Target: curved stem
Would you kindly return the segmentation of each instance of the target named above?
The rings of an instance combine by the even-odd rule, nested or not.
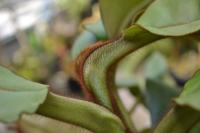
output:
[[[134,51],[142,47],[162,38],[161,36],[155,35],[148,32],[136,26],[124,33],[124,36],[116,40],[98,44],[92,46],[80,54],[79,58],[77,60],[77,71],[79,75],[82,87],[93,95],[93,97],[97,103],[109,109],[119,116],[122,120],[126,128],[126,132],[137,132],[133,125],[128,113],[124,108],[123,105],[117,95],[117,91],[114,83],[115,67],[118,62],[125,56]]]

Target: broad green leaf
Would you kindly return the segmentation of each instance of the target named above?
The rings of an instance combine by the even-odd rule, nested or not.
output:
[[[200,101],[199,103],[200,99],[200,71],[199,71],[197,72],[196,72],[192,78],[188,81],[184,87],[184,88],[180,96],[175,100],[177,104],[185,106],[188,106],[197,110],[200,111]]]
[[[68,123],[80,126],[81,127],[85,128],[95,133],[124,133],[124,127],[120,119],[115,115],[105,108],[103,108],[103,107],[90,102],[69,98],[53,95],[55,94],[49,93],[46,100],[45,101],[40,107],[37,112],[39,114],[62,121]]]
[[[2,67],[0,67],[0,116],[0,121],[5,122],[12,122],[17,120],[21,114],[23,112],[30,113],[34,113],[37,109],[39,105],[43,103],[46,98],[47,93],[48,89],[48,86],[32,82],[22,78],[14,74],[10,71]]]
[[[131,41],[125,41],[123,37],[115,41],[112,41],[103,43],[99,43],[88,49],[84,51],[77,61],[79,65],[77,68],[79,73],[79,77],[82,82],[83,87],[89,91],[91,93],[92,93],[98,103],[114,111],[115,113],[118,112],[118,116],[119,114],[127,127],[128,127],[129,131],[134,131],[134,127],[133,129],[130,118],[127,113],[120,100],[117,94],[115,86],[113,85],[114,80],[113,78],[114,72],[113,65],[117,65],[116,64],[121,58],[138,49],[148,44],[157,40],[161,39],[161,37],[150,33],[138,27],[135,27],[132,43]],[[111,97],[115,98],[111,100],[110,97]],[[111,108],[114,106],[116,108]]]
[[[137,22],[137,24],[138,24],[149,31],[156,34],[168,36],[179,36],[189,34],[197,31],[200,30],[200,1],[198,0],[155,0],[147,9]]]
[[[159,132],[165,133],[169,133],[167,132],[174,133],[182,133],[195,132],[199,130],[199,122],[200,118],[199,105],[199,99],[200,93],[199,88],[200,82],[199,84],[200,75],[200,71],[198,71],[186,84],[181,94],[175,101],[177,104],[163,119],[156,128],[155,133],[161,133]]]
[[[176,106],[170,110],[165,116],[159,124],[155,130],[154,133],[186,133],[190,132],[191,129],[199,122],[200,116],[200,112],[199,112],[187,107],[182,107]]]
[[[141,9],[142,9],[149,4],[152,0],[100,0],[100,4],[101,14],[104,24],[107,34],[108,32],[109,37],[112,37],[118,35],[122,30],[122,29],[126,27],[130,21],[140,13]]]
[[[107,35],[105,31],[104,24],[103,26],[102,20],[98,20],[97,22],[90,24],[88,24],[84,26],[86,30],[90,31],[91,33],[95,34],[96,38],[99,40],[103,40],[107,39]]]
[[[152,54],[147,60],[144,65],[144,73],[146,78],[151,79],[160,79],[162,75],[163,76],[167,71],[167,64],[165,58],[158,52],[156,52]]]
[[[80,53],[80,52],[93,43],[96,42],[96,38],[94,34],[88,31],[85,31],[79,35],[76,39],[72,47],[71,51],[71,55],[74,60]]]
[[[53,119],[39,115],[34,114],[32,115],[28,115],[24,114],[20,120],[19,124],[23,131],[27,133],[64,133],[68,132],[73,133],[92,133],[92,132],[86,129],[82,128],[81,127],[66,123]]]
[[[152,127],[153,126],[154,126],[158,123],[169,108],[170,107],[170,103],[174,97],[178,95],[178,91],[177,91],[173,88],[172,88],[158,80],[147,79],[146,84],[146,88],[144,96],[144,98],[146,105],[149,110],[151,114]]]

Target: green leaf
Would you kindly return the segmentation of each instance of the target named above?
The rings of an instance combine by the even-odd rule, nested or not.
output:
[[[94,34],[88,31],[85,31],[79,35],[76,39],[72,47],[71,51],[71,55],[74,60],[81,52],[83,50],[90,45],[95,42],[96,42],[96,38]]]
[[[184,88],[180,96],[177,98],[175,100],[176,103],[183,106],[188,106],[197,110],[200,111],[200,101],[199,103],[200,99],[200,71],[196,72],[192,78],[188,81],[184,87]]]
[[[101,13],[105,28],[110,38],[111,37],[118,35],[128,24],[131,20],[139,14],[141,9],[142,9],[149,4],[152,0],[113,0],[100,0],[100,5]]]
[[[200,114],[199,112],[187,107],[182,107],[176,106],[170,110],[165,116],[159,124],[155,130],[154,133],[186,133],[190,132],[191,129],[198,123],[200,118]]]
[[[152,54],[147,60],[144,65],[144,73],[146,78],[153,79],[158,79],[162,77],[160,76],[163,76],[167,71],[167,64],[165,59],[164,56],[163,56],[158,52],[156,52]]]
[[[153,80],[148,79],[146,82],[146,88],[144,96],[145,101],[146,105],[149,110],[151,114],[151,119],[153,127],[154,126],[157,124],[169,108],[170,107],[170,103],[172,99],[173,98],[178,95],[178,91],[177,91],[173,88],[170,87],[158,80]]]
[[[58,96],[51,93],[49,93],[46,100],[45,101],[40,107],[37,112],[39,114],[43,115],[47,117],[53,118],[57,120],[76,125],[87,129],[95,133],[124,133],[124,127],[120,119],[115,115],[105,108],[103,108],[103,107],[90,102],[69,98]]]
[[[175,101],[177,105],[166,115],[156,128],[155,133],[169,133],[167,132],[174,133],[184,133],[191,132],[191,133],[195,132],[199,130],[200,110],[199,101],[200,93],[199,89],[200,83],[199,81],[200,77],[200,71],[198,71],[186,84],[181,94]]]
[[[102,20],[98,20],[97,22],[90,24],[84,25],[85,29],[96,35],[97,39],[99,40],[103,40],[107,39],[107,35],[105,31],[104,24],[103,26]]]
[[[155,0],[147,9],[137,22],[139,25],[153,33],[161,35],[170,36],[179,36],[189,34],[200,30],[200,10],[199,12],[200,6],[200,1],[198,0]]]
[[[22,78],[14,74],[10,71],[2,67],[0,67],[0,116],[0,121],[5,122],[12,122],[17,120],[21,114],[23,112],[30,113],[34,113],[37,109],[40,104],[43,103],[46,98],[47,93],[48,89],[48,86],[32,82]]]
[[[34,114],[32,115],[28,115],[24,114],[20,120],[19,124],[23,131],[27,133],[64,133],[68,132],[73,133],[92,133],[92,132],[86,129],[82,128],[81,127],[66,123],[53,119],[39,115]]]

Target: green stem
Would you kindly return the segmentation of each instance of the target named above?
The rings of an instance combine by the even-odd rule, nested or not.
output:
[[[118,94],[114,94],[115,96],[116,104],[118,107],[120,112],[119,116],[123,117],[122,118],[122,119],[126,125],[127,127],[126,131],[128,132],[132,132],[137,133],[138,132],[131,118],[131,117],[125,108],[121,100],[122,99],[120,99]]]
[[[151,34],[151,33],[140,28],[140,27],[135,26],[130,29],[124,33],[123,37],[117,40],[104,43],[98,46],[93,45],[90,49],[83,52],[79,57],[79,61],[85,59],[84,63],[80,63],[77,68],[79,69],[80,80],[84,88],[90,92],[98,103],[109,109],[119,116],[127,129],[126,132],[134,133],[137,132],[133,125],[130,117],[128,113],[123,106],[120,100],[116,94],[116,88],[114,84],[115,66],[122,58],[138,49],[153,42],[163,38],[163,37],[157,35]],[[80,72],[80,67],[82,69]]]
[[[42,115],[62,121],[68,123],[72,124],[77,125],[84,128],[96,133],[124,133],[124,128],[122,123],[120,119],[116,116],[106,109],[100,106],[86,101],[71,99],[72,98],[67,98],[55,95],[56,94],[49,93],[45,102],[41,105],[37,111],[37,113]]]
[[[126,128],[126,133],[133,133],[131,132],[137,133],[137,130],[130,116],[122,102],[122,101],[119,96],[117,89],[117,88],[114,83],[115,77],[116,66],[118,65],[114,64],[109,68],[107,75],[107,80],[105,80],[110,82],[107,82],[107,86],[109,89],[109,93],[111,100],[112,104],[112,108],[115,113],[120,117],[124,124]],[[113,80],[112,82],[110,81]]]

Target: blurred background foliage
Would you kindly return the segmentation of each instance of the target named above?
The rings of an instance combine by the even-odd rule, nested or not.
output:
[[[49,84],[52,91],[62,95],[83,99],[83,95],[77,80],[74,67],[75,60],[82,50],[98,41],[101,41],[109,39],[105,31],[100,15],[99,6],[96,0],[11,0],[2,0],[0,4],[0,64],[9,68],[19,75],[31,80],[42,83]],[[116,75],[116,83],[119,89],[120,96],[133,117],[133,121],[137,121],[136,126],[141,131],[154,127],[170,106],[171,99],[179,94],[181,89],[186,82],[200,66],[200,50],[199,41],[189,36],[180,39],[174,38],[162,40],[141,49],[125,57],[119,64]],[[0,128],[0,132],[6,130],[18,130],[11,125],[6,126],[2,125]],[[23,122],[22,127],[25,131],[33,127],[28,122]]]

